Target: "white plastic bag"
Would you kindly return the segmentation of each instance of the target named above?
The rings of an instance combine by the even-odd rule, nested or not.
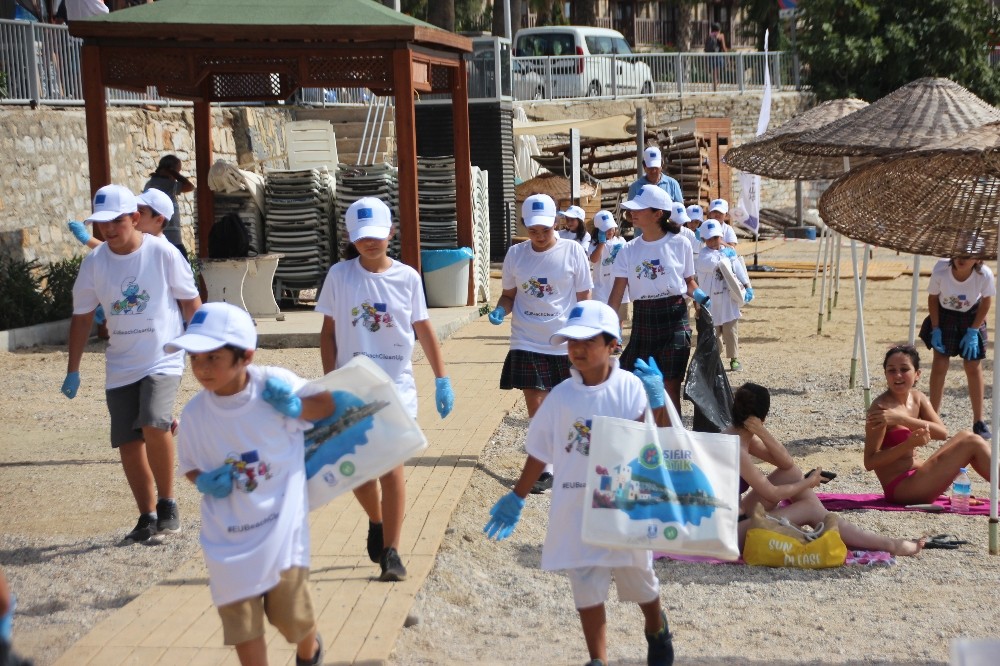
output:
[[[332,393],[337,408],[332,416],[319,422],[305,433],[305,458],[310,511],[317,509],[336,497],[388,472],[425,448],[428,442],[419,427],[405,410],[391,378],[375,363],[363,355],[358,355],[342,367],[307,385],[310,390],[319,387]]]
[[[739,508],[739,441],[737,436],[687,431],[668,397],[667,406],[673,428],[657,428],[649,410],[643,422],[598,416],[593,419],[582,533],[583,542],[614,548],[654,550],[677,555],[704,556],[733,561],[739,558],[737,531]]]

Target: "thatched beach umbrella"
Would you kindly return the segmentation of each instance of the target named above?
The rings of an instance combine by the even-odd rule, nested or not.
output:
[[[942,257],[969,256],[983,258],[997,258],[1000,220],[1000,122],[993,122],[950,139],[899,155],[879,159],[844,175],[825,192],[819,203],[820,213],[829,225],[864,241],[899,250]],[[998,474],[991,474],[990,554],[1000,554],[998,539]],[[995,403],[992,412],[992,461],[1000,459],[1000,412]],[[993,390],[1000,385],[1000,364],[993,359]],[[1000,308],[995,308],[995,332],[1000,330]],[[995,274],[1000,278],[999,263]]]

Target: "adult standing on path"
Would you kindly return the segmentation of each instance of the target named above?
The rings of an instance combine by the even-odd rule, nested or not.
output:
[[[167,240],[181,251],[185,258],[189,256],[182,239],[179,207],[177,201],[177,195],[194,191],[195,187],[193,183],[180,173],[181,169],[181,161],[176,155],[168,154],[160,159],[157,169],[150,174],[150,178],[143,187],[143,191],[154,188],[168,194],[173,205],[173,213],[164,228],[163,233]]]
[[[664,174],[662,170],[662,155],[660,149],[654,146],[646,148],[643,152],[643,160],[644,174],[629,186],[627,197],[629,201],[635,199],[644,185],[651,184],[660,187],[669,197],[672,202],[683,202],[683,196],[679,182],[675,179]],[[636,236],[641,235],[642,231],[633,224]]]
[[[99,189],[94,198],[92,220],[106,241],[83,259],[73,289],[73,313],[70,329],[67,374],[60,391],[73,400],[81,384],[80,365],[97,306],[104,306],[110,335],[106,356],[105,391],[111,426],[111,446],[118,450],[126,477],[140,513],[137,525],[124,539],[128,542],[147,542],[158,534],[180,532],[179,512],[173,494],[176,449],[171,431],[173,405],[184,368],[184,352],[165,353],[162,347],[182,333],[184,321],[189,321],[201,304],[189,263],[163,239],[140,232],[137,228],[140,216],[135,195],[124,186],[108,185]]]

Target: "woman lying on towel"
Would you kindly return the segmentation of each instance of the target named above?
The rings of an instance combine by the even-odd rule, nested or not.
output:
[[[821,482],[821,470],[817,469],[804,476],[787,450],[764,426],[770,407],[770,395],[767,388],[747,382],[736,391],[732,410],[733,424],[724,433],[738,435],[740,441],[741,511],[739,534],[741,551],[749,523],[745,518],[751,514],[755,505],[760,502],[771,516],[787,518],[793,524],[815,526],[824,520],[828,512],[812,490]],[[924,541],[890,538],[869,532],[851,524],[841,516],[839,522],[840,535],[847,547],[853,550],[886,551],[894,555],[916,555],[923,547]],[[775,470],[766,476],[755,464],[755,458],[775,466]]]
[[[913,387],[920,376],[919,354],[912,345],[900,345],[888,349],[883,363],[888,389],[875,400],[869,409],[866,422],[864,465],[867,470],[874,470],[883,488],[886,499],[895,504],[931,503],[949,487],[961,468],[970,466],[987,481],[990,473],[990,446],[983,438],[969,430],[964,430],[949,438],[947,430],[925,394]],[[915,449],[926,445],[932,440],[948,440],[922,463],[914,455]]]

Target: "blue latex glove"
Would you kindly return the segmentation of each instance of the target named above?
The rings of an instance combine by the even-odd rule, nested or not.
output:
[[[966,332],[963,337],[960,343],[960,349],[962,356],[965,360],[975,360],[980,351],[979,336],[979,330],[975,328],[967,328]]]
[[[67,373],[67,374],[61,387],[61,391],[67,398],[71,399],[75,398],[80,385],[80,373],[77,371]]]
[[[203,472],[196,477],[195,483],[198,490],[202,493],[220,499],[227,497],[232,491],[233,466],[230,462],[211,471]]]
[[[696,288],[692,296],[695,301],[700,305],[707,307],[711,306],[710,305],[710,297],[700,288]]]
[[[728,246],[724,246],[721,250],[722,254],[727,257],[731,258],[735,258],[738,256],[736,252],[733,248]]]
[[[17,604],[16,596],[11,593],[10,603],[8,611],[4,616],[0,617],[0,639],[9,645],[11,643],[13,626],[13,620],[14,614]]]
[[[745,292],[744,301],[745,303],[749,303],[753,300],[754,296],[754,292],[752,287],[747,287]]]
[[[942,354],[946,354],[947,353],[943,343],[942,333],[940,328],[933,328],[931,335],[931,348]]]
[[[302,400],[294,392],[288,383],[276,377],[269,377],[267,381],[261,398],[283,415],[293,418],[298,418],[302,412]]]
[[[91,238],[91,234],[87,230],[84,224],[78,221],[68,221],[68,227],[72,233],[80,243],[86,245]]]
[[[446,417],[453,409],[455,397],[449,377],[442,377],[435,380],[436,392],[435,396],[437,409],[442,419]]]
[[[607,239],[607,235],[605,231],[599,230],[597,232],[597,241],[599,244],[606,243]]]
[[[665,406],[665,392],[663,376],[654,358],[650,356],[648,363],[640,359],[636,360],[633,373],[640,379],[646,392],[649,403],[651,409],[657,409]]]
[[[526,501],[519,497],[514,492],[510,492],[498,500],[490,511],[491,518],[486,525],[483,530],[490,539],[503,540],[511,535],[520,519],[521,513]]]
[[[495,325],[502,325],[503,320],[507,313],[505,309],[498,305],[488,316],[490,322]]]

